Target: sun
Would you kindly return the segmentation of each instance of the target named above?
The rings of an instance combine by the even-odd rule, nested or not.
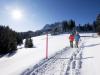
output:
[[[12,14],[13,19],[20,20],[22,18],[22,14],[21,10],[15,9],[16,10],[12,10],[11,16]]]

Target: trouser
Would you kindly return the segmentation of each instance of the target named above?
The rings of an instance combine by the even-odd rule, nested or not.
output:
[[[78,41],[75,41],[75,47],[78,48]]]
[[[73,41],[70,41],[70,47],[73,48]]]

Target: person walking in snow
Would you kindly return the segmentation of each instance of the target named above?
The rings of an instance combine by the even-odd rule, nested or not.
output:
[[[79,32],[76,32],[75,37],[75,47],[78,48],[78,45],[80,38]]]
[[[74,38],[74,34],[71,33],[69,37],[70,45],[71,48],[73,48],[73,44]]]

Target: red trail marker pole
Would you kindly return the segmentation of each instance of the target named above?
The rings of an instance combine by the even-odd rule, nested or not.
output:
[[[46,59],[48,59],[48,32],[46,35]]]

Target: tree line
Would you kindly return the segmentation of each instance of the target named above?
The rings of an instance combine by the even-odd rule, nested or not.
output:
[[[95,21],[91,24],[89,23],[82,25],[81,24],[77,25],[76,25],[75,21],[71,19],[72,20],[67,21],[67,20],[61,22],[57,22],[52,24],[47,24],[40,30],[34,31],[36,32],[31,31],[25,32],[17,32],[11,29],[7,26],[4,26],[0,25],[0,55],[8,53],[10,53],[17,50],[17,46],[22,44],[23,43],[23,39],[26,39],[25,43],[25,47],[28,48],[34,47],[34,44],[31,42],[33,42],[31,38],[32,37],[42,35],[48,33],[53,34],[51,35],[56,35],[64,33],[69,33],[73,31],[77,31],[76,30],[80,32],[95,32],[99,34],[100,36],[100,14],[98,14]]]
[[[33,39],[32,41],[31,36],[32,38],[34,33],[30,31],[26,32],[17,32],[13,30],[7,26],[0,25],[0,56],[2,56],[9,53],[9,54],[17,51],[17,46],[23,44],[23,40],[26,39],[25,42],[25,46],[23,47],[27,48],[31,48],[34,47],[33,43]]]
[[[53,35],[61,34],[64,33],[68,33],[73,31],[86,32],[95,32],[99,34],[100,34],[100,14],[98,14],[96,18],[91,24],[89,23],[83,24],[85,25],[81,24],[77,25],[74,20],[70,19],[72,20],[65,20],[60,22],[56,22],[51,24],[47,24],[40,30],[34,31],[36,32],[31,31],[25,32],[20,32],[21,35],[23,39],[24,39],[31,36],[32,37],[38,36],[41,35],[48,33],[49,33]]]
[[[8,53],[10,53],[17,50],[17,45],[21,45],[22,43],[22,39],[20,34],[14,31],[7,26],[0,26],[0,55]]]
[[[46,24],[41,31],[43,32],[41,33],[45,33],[43,34],[47,33],[47,32],[52,34],[53,35],[59,34],[67,32],[68,33],[72,31],[86,32],[98,32],[96,33],[100,34],[100,14],[98,14],[95,21],[94,22],[90,24],[91,23],[87,23],[83,25],[82,24],[76,25],[75,21],[71,19],[72,20],[67,21],[67,20],[61,22],[57,22],[53,24]]]

